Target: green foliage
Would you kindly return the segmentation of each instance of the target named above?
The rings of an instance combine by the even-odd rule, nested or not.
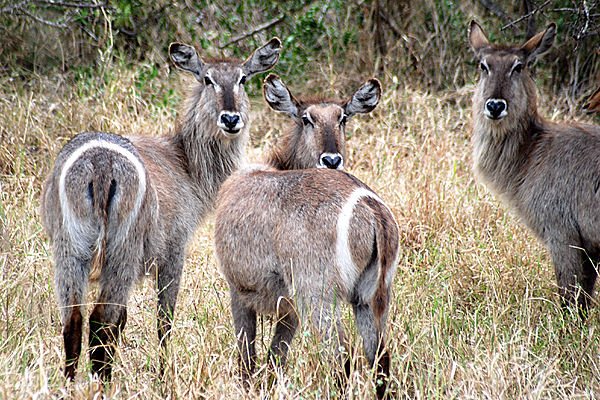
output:
[[[415,86],[436,90],[461,87],[473,78],[472,54],[465,39],[468,22],[472,17],[482,23],[491,41],[499,43],[523,43],[530,18],[518,19],[534,9],[538,32],[551,20],[558,22],[557,42],[550,57],[541,61],[539,70],[542,83],[554,91],[565,90],[571,99],[588,94],[597,83],[596,76],[600,75],[600,56],[598,52],[600,17],[596,3],[573,3],[569,0],[512,2],[507,0],[482,1],[470,0],[427,0],[417,3],[406,0],[367,0],[360,2],[345,2],[341,0],[291,1],[260,0],[177,2],[137,0],[109,0],[106,8],[89,7],[82,1],[80,7],[67,7],[36,0],[14,3],[0,0],[0,29],[4,34],[0,51],[1,73],[26,76],[32,72],[47,74],[74,70],[77,77],[83,70],[91,74],[101,72],[115,62],[132,66],[145,63],[156,70],[168,64],[167,50],[169,42],[177,40],[195,44],[205,56],[243,58],[271,37],[281,37],[284,47],[276,71],[290,81],[310,82],[316,91],[334,90],[373,75],[391,81],[404,80]],[[139,75],[146,82],[148,70]],[[252,82],[259,90],[260,79]]]

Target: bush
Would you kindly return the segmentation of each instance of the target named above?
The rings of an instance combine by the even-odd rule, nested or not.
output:
[[[523,43],[536,26],[539,31],[552,19],[559,25],[557,42],[550,57],[542,61],[539,75],[544,84],[556,92],[563,91],[573,99],[589,94],[596,84],[599,73],[599,14],[596,2],[576,4],[566,0],[512,2],[504,0],[428,0],[418,3],[407,0],[369,0],[348,3],[340,0],[324,1],[282,1],[264,0],[177,2],[137,0],[109,0],[105,5],[93,0],[73,0],[69,3],[57,3],[52,0],[0,1],[0,24],[4,37],[0,53],[1,73],[24,77],[33,72],[43,74],[74,71],[95,73],[116,60],[131,66],[144,62],[159,68],[167,64],[167,49],[170,42],[176,40],[193,43],[208,55],[242,57],[273,36],[279,36],[284,41],[284,50],[277,71],[288,79],[307,82],[321,90],[333,90],[372,75],[385,79],[404,79],[412,85],[433,90],[453,89],[468,83],[473,75],[472,55],[465,38],[469,19],[475,18],[484,26],[491,39],[503,43],[510,42]]]

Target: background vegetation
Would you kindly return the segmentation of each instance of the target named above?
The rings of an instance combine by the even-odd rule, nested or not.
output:
[[[85,355],[75,384],[67,388],[62,375],[62,340],[52,285],[51,253],[38,216],[40,188],[59,150],[74,135],[85,130],[103,130],[121,134],[165,135],[173,125],[190,78],[174,70],[165,55],[169,42],[177,40],[193,43],[204,55],[244,57],[275,34],[284,41],[284,50],[276,71],[296,93],[344,96],[373,74],[381,78],[386,92],[372,115],[354,118],[348,125],[349,170],[375,189],[393,209],[402,232],[402,250],[388,330],[393,359],[393,385],[400,398],[596,398],[600,392],[600,344],[597,307],[585,325],[560,312],[552,268],[546,252],[482,186],[475,183],[470,172],[470,100],[477,69],[465,38],[468,20],[477,18],[493,41],[521,43],[552,20],[558,21],[559,33],[555,47],[536,67],[541,113],[552,120],[592,121],[580,111],[585,99],[600,82],[597,2],[473,0],[377,1],[198,1],[116,1],[0,0],[0,398],[56,398],[70,393],[76,398],[95,398],[99,385],[89,380]],[[140,283],[130,300],[129,318],[118,356],[114,385],[107,394],[115,398],[244,398],[238,383],[226,284],[216,269],[212,246],[212,220],[201,228],[189,251],[174,330],[171,381],[158,382],[153,282]],[[294,343],[288,367],[275,388],[268,392],[266,374],[260,373],[252,397],[271,393],[273,398],[311,398],[336,397],[332,371],[337,367],[323,355],[314,339],[301,332]],[[286,124],[286,119],[267,109],[261,97],[261,78],[255,78],[247,85],[252,99],[251,160],[260,160]],[[353,373],[349,398],[364,398],[373,392],[367,369]],[[266,318],[259,325],[264,338],[258,348],[264,357],[272,325]],[[348,311],[347,329],[358,339]]]

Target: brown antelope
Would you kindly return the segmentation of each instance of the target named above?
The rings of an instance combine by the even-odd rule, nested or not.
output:
[[[389,376],[390,360],[384,341],[386,320],[399,247],[399,235],[394,216],[377,195],[357,178],[340,170],[342,162],[323,162],[324,155],[342,154],[340,148],[329,147],[333,139],[319,136],[343,132],[344,122],[354,114],[373,110],[381,94],[379,81],[370,80],[345,102],[302,102],[295,99],[278,77],[272,75],[267,78],[264,90],[266,99],[273,108],[286,112],[295,118],[299,125],[284,137],[269,159],[272,165],[254,166],[243,169],[231,175],[222,186],[218,196],[215,227],[215,248],[219,265],[229,284],[235,332],[238,339],[242,379],[246,383],[255,369],[256,314],[276,315],[275,333],[270,347],[269,362],[284,365],[290,344],[300,321],[311,321],[318,334],[332,344],[340,361],[348,363],[338,348],[347,344],[340,318],[339,301],[345,301],[352,305],[359,333],[363,340],[367,360],[385,380]],[[296,166],[324,165],[326,169],[282,170]],[[377,385],[378,396],[383,397],[386,390],[386,383]]]
[[[90,317],[89,346],[92,372],[107,380],[111,378],[111,361],[118,337],[126,321],[126,305],[132,285],[144,275],[155,276],[158,295],[158,336],[164,348],[169,335],[178,293],[187,243],[201,221],[214,206],[220,184],[242,164],[248,133],[249,101],[243,85],[254,74],[273,68],[278,59],[281,42],[275,37],[245,61],[231,60],[202,60],[192,46],[172,42],[169,49],[172,61],[180,68],[193,74],[199,82],[192,86],[181,117],[172,133],[165,137],[132,136],[126,137],[105,133],[91,132],[80,134],[65,145],[45,183],[42,198],[43,223],[53,245],[56,293],[61,312],[66,359],[65,374],[70,379],[74,378],[81,350],[82,328],[82,308],[89,280],[99,280],[100,292]]]
[[[381,83],[376,79],[371,79],[366,82],[347,100],[343,102],[338,100],[319,98],[296,99],[279,77],[271,73],[266,79],[263,88],[265,99],[272,109],[286,114],[292,117],[295,123],[292,129],[285,134],[267,158],[267,163],[277,169],[284,170],[295,169],[320,168],[343,169],[345,154],[345,126],[348,118],[357,113],[366,113],[371,111],[376,107],[381,95]]]
[[[553,22],[545,29],[520,46],[498,46],[489,42],[478,23],[471,21],[468,38],[480,62],[481,77],[473,98],[473,153],[475,173],[491,190],[510,206],[523,221],[547,247],[553,261],[560,294],[567,304],[579,303],[581,314],[585,315],[591,301],[597,274],[596,266],[600,258],[600,156],[600,127],[589,125],[551,123],[539,115],[537,110],[535,87],[528,69],[536,59],[551,48],[556,34],[556,26]]]

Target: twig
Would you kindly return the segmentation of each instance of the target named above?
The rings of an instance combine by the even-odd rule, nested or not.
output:
[[[577,39],[579,40],[581,37],[583,32],[584,33],[586,32],[589,26],[589,22],[590,18],[589,17],[589,8],[588,10],[587,2],[584,0],[582,1],[583,5],[585,17],[585,25],[583,29],[583,30],[584,31],[578,33],[578,35]]]
[[[389,27],[397,38],[403,37],[401,32],[393,23],[381,9],[379,9],[379,13],[381,18]]]
[[[566,12],[578,14],[583,14],[584,12],[578,9],[570,8],[557,8],[548,10],[550,12]],[[600,16],[600,13],[596,13],[594,14],[589,14],[589,17],[592,18],[596,18]]]
[[[525,15],[524,15],[508,24],[502,27],[501,26],[501,31],[509,27],[514,25],[519,22],[535,14],[539,11],[544,7],[549,4],[552,0],[546,0],[546,1],[535,9]]]
[[[36,3],[46,4],[54,6],[66,7],[81,8],[95,9],[96,8],[109,8],[108,3],[95,4],[91,3],[77,3],[65,2],[49,0],[35,0]]]
[[[597,31],[590,31],[583,33],[580,37],[580,39],[591,36],[600,35],[600,30],[595,30]]]
[[[69,26],[63,23],[56,22],[47,20],[40,17],[24,9],[21,9],[20,12],[32,18],[38,22],[54,27],[61,28],[65,29],[69,27]]]
[[[238,42],[261,31],[269,28],[283,21],[287,16],[283,13],[277,17],[270,20],[256,27],[250,31],[237,36],[233,38],[227,42],[219,46],[220,50],[230,45]]]

